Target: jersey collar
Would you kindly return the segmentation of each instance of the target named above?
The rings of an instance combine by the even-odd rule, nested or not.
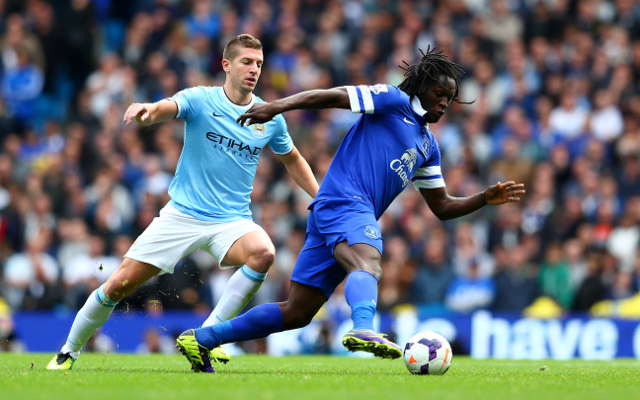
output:
[[[251,95],[251,100],[248,104],[242,105],[235,103],[234,102],[230,100],[225,91],[223,86],[220,86],[220,90],[222,93],[222,97],[226,100],[228,104],[234,107],[238,108],[242,110],[248,110],[255,102],[255,96],[252,92]]]
[[[421,120],[422,124],[428,127],[428,125],[425,120],[425,117],[427,113],[427,111],[423,108],[419,99],[417,96],[413,96],[411,100],[411,104],[414,111],[417,114],[421,117]]]

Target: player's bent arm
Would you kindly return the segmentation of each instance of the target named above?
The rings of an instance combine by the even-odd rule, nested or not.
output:
[[[255,104],[246,112],[239,117],[237,121],[241,126],[267,122],[272,119],[275,115],[294,109],[308,109],[337,108],[350,109],[350,105],[349,96],[346,87],[337,87],[329,89],[318,89],[306,91],[267,103],[259,103]]]
[[[139,125],[147,126],[175,118],[178,112],[178,107],[176,102],[171,99],[164,99],[153,103],[134,103],[129,106],[125,112],[123,120],[127,125],[131,123],[134,118]]]
[[[525,194],[524,184],[510,181],[503,183],[499,182],[495,185],[488,187],[486,190],[467,197],[454,197],[449,195],[445,187],[430,189],[421,188],[420,192],[430,208],[439,219],[446,220],[455,218],[466,215],[481,208],[487,204],[496,205],[502,204],[508,202],[519,202],[521,196]]]
[[[311,169],[307,162],[299,152],[295,146],[294,146],[292,151],[285,155],[278,155],[278,156],[285,166],[288,172],[295,182],[312,197],[315,198],[319,188],[319,186]]]
[[[471,213],[481,208],[487,204],[484,197],[484,193],[480,192],[468,197],[454,197],[449,195],[445,187],[430,189],[420,189],[421,194],[434,214],[441,220],[447,220],[457,218]]]
[[[346,87],[336,87],[329,89],[318,89],[306,91],[277,100],[272,103],[280,113],[290,110],[299,109],[341,108],[349,109],[350,105],[349,96]]]

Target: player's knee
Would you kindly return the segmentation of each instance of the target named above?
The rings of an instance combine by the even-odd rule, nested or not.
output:
[[[120,301],[126,297],[129,293],[135,289],[130,287],[130,285],[127,281],[123,281],[116,279],[109,279],[104,285],[103,290],[105,294],[110,300],[115,301]]]
[[[304,327],[310,324],[316,313],[311,310],[305,309],[288,302],[284,302],[282,310],[283,316],[283,324],[286,329],[295,329]]]
[[[159,271],[156,267],[138,262],[130,259],[125,259],[118,270],[113,273],[104,284],[103,290],[110,300],[116,301],[120,301],[137,289],[144,282]]]
[[[310,313],[308,313],[303,312],[295,315],[293,319],[291,320],[291,324],[294,328],[301,328],[306,326],[310,324],[312,320],[314,315]]]
[[[366,264],[368,265],[363,265],[362,268],[357,268],[363,271],[367,272],[374,276],[378,282],[380,282],[382,278],[383,272],[381,266],[377,264],[370,264],[372,265]]]
[[[254,250],[253,250],[251,254],[247,263],[250,267],[258,272],[262,273],[266,273],[275,260],[275,249],[271,246],[263,246]]]

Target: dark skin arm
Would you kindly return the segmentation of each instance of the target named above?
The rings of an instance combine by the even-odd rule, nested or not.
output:
[[[312,109],[337,108],[350,109],[349,97],[345,87],[337,87],[330,89],[321,89],[305,91],[291,96],[273,101],[269,103],[256,103],[236,120],[241,126],[270,121],[274,116],[289,110],[298,109]]]
[[[488,204],[497,205],[509,202],[520,202],[520,196],[525,195],[524,184],[521,183],[517,184],[513,181],[509,181],[504,183],[499,182],[495,185],[488,187],[486,190],[467,197],[454,197],[449,195],[445,187],[433,189],[420,189],[420,192],[430,208],[440,220],[447,220],[463,216],[471,213],[479,209]]]

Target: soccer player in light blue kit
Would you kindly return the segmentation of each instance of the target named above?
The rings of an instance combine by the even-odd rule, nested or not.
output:
[[[250,209],[250,197],[260,154],[267,145],[278,155],[292,177],[310,196],[315,197],[319,187],[309,166],[293,144],[282,115],[266,123],[243,127],[235,122],[237,118],[261,100],[252,94],[260,76],[263,60],[262,43],[251,35],[240,35],[229,42],[224,49],[222,65],[226,75],[224,87],[196,87],[184,90],[167,99],[152,103],[134,103],[125,111],[124,122],[128,125],[134,120],[145,126],[175,118],[185,119],[184,144],[174,177],[169,188],[170,201],[126,253],[121,266],[106,282],[92,294],[75,318],[66,343],[48,365],[48,369],[67,370],[71,369],[83,345],[108,318],[116,304],[153,276],[163,273],[173,273],[176,263],[182,258],[199,249],[207,251],[217,259],[222,267],[241,266],[230,279],[219,301],[203,326],[210,326],[232,318],[243,309],[264,281],[275,256],[275,248],[265,231],[253,221]],[[210,355],[222,362],[229,361],[229,354],[217,346]]]
[[[351,351],[366,351],[383,358],[398,358],[402,353],[400,347],[372,330],[377,298],[377,285],[381,278],[382,240],[377,220],[403,189],[411,182],[437,217],[444,220],[466,215],[486,205],[519,201],[525,186],[514,182],[498,183],[479,193],[463,198],[452,197],[447,192],[441,171],[439,146],[428,128],[429,123],[437,123],[450,104],[457,99],[461,70],[440,52],[428,49],[419,63],[407,66],[404,80],[398,87],[386,85],[341,87],[325,90],[311,90],[269,103],[255,105],[238,119],[239,124],[262,124],[286,110],[334,107],[350,109],[362,115],[346,134],[321,185],[317,196],[310,206],[306,241],[292,273],[289,299],[281,303],[260,305],[235,318],[213,326],[183,332],[176,341],[194,369],[207,370],[210,362],[207,358],[208,350],[221,344],[264,337],[275,332],[303,327],[309,323],[337,286],[346,276],[345,297],[352,310],[353,328],[343,339],[344,346]]]

